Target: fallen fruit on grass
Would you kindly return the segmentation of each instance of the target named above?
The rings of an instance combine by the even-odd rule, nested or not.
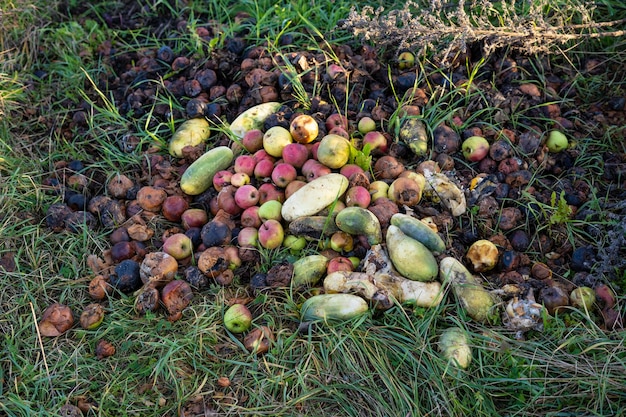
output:
[[[494,268],[498,262],[499,253],[495,244],[489,240],[481,239],[482,240],[475,241],[469,248],[466,255],[467,259],[472,263],[472,267],[475,272],[485,272]]]
[[[111,287],[118,290],[123,293],[127,294],[132,292],[141,287],[142,281],[140,270],[140,264],[130,258],[119,263],[115,268],[114,273],[109,279]]]
[[[245,336],[243,342],[244,346],[248,351],[257,355],[260,355],[268,352],[271,345],[275,340],[274,335],[272,331],[269,327],[265,326],[261,326],[253,329]]]
[[[267,102],[252,107],[240,114],[230,125],[230,129],[233,134],[239,138],[243,138],[248,131],[255,129],[259,130],[263,129],[264,122],[268,117],[276,112],[280,108],[281,104],[277,102]]]
[[[284,147],[294,141],[289,131],[285,128],[281,126],[274,126],[267,130],[264,135],[263,140],[263,147],[266,152],[270,155],[274,157],[278,158],[282,157],[282,152]]]
[[[446,257],[440,261],[439,268],[439,278],[443,285],[450,285],[457,300],[461,306],[472,319],[481,322],[488,322],[491,318],[493,314],[493,309],[496,305],[494,297],[483,287],[480,281],[469,272],[461,262],[452,257]]]
[[[553,315],[559,311],[563,307],[569,305],[569,297],[565,291],[558,285],[553,285],[541,289],[539,292],[539,300],[544,306],[547,310],[550,315]]]
[[[111,356],[115,354],[116,350],[115,346],[111,343],[104,339],[100,339],[97,344],[95,350],[96,357],[99,359],[103,359]]]
[[[183,173],[180,180],[180,187],[183,192],[189,195],[197,195],[202,193],[208,189],[213,183],[213,178],[216,173],[229,167],[233,161],[234,155],[231,149],[225,146],[219,146],[208,151],[201,156],[190,165]]]
[[[338,256],[329,260],[327,268],[327,274],[332,274],[332,273],[341,271],[348,272],[353,272],[354,268],[352,261],[348,258],[343,256]]]
[[[329,134],[323,137],[317,150],[317,160],[324,165],[332,169],[338,169],[346,165],[350,157],[351,145],[349,141],[344,137],[334,134]]]
[[[463,141],[461,146],[462,152],[464,156],[468,161],[475,162],[482,160],[488,154],[489,150],[489,143],[484,137],[480,136],[472,136]]]
[[[263,248],[269,249],[273,249],[278,248],[282,244],[284,237],[284,230],[281,223],[274,219],[270,219],[263,222],[259,228],[258,235],[258,240],[260,244]]]
[[[183,233],[176,233],[171,235],[164,241],[163,245],[162,250],[177,260],[181,260],[187,258],[192,255],[193,251],[193,245],[192,241],[190,237]]]
[[[259,208],[257,213],[259,217],[262,222],[271,219],[275,220],[280,221],[282,220],[282,216],[281,212],[283,204],[277,200],[270,200],[263,203]]]
[[[582,286],[574,289],[570,294],[570,302],[572,306],[579,308],[585,311],[591,311],[594,307],[596,300],[596,293],[591,287]]]
[[[439,337],[438,348],[446,360],[452,364],[461,368],[466,369],[470,365],[472,357],[472,351],[468,341],[466,332],[462,329],[458,327],[451,327],[444,330]]]
[[[224,325],[228,331],[238,334],[249,330],[252,324],[253,317],[249,309],[244,304],[236,303],[229,307],[224,314]]]
[[[363,314],[368,311],[368,303],[362,298],[352,294],[320,294],[311,297],[304,302],[301,308],[301,319],[303,322],[316,321],[323,321],[328,322],[349,320]]]
[[[331,173],[318,178],[306,184],[292,194],[284,203],[281,210],[282,218],[289,223],[299,217],[310,216],[317,213],[330,205],[344,194],[348,187],[348,179],[343,175],[336,173]]]
[[[51,337],[55,337],[61,335],[72,327],[74,320],[72,313],[69,307],[63,304],[57,303],[53,303],[45,309],[38,324],[39,331],[42,336]]]
[[[407,177],[399,177],[392,182],[388,189],[388,198],[400,206],[412,207],[418,204],[422,196],[423,188],[414,179]]]
[[[556,130],[551,130],[545,143],[545,144],[549,152],[553,153],[557,153],[562,151],[568,147],[568,140],[566,136],[561,132]]]
[[[317,121],[312,116],[305,114],[300,114],[293,119],[290,124],[290,133],[294,140],[299,143],[304,144],[312,142],[317,138],[319,131],[319,127]]]
[[[193,293],[190,285],[186,281],[178,280],[174,280],[165,285],[161,291],[161,300],[168,313],[168,320],[172,322],[182,318],[182,312],[189,304],[193,297]]]
[[[173,222],[177,222],[181,221],[182,215],[189,207],[189,204],[185,198],[179,195],[171,195],[166,198],[163,203],[161,208],[161,212],[166,219]]]
[[[96,275],[89,283],[88,291],[91,298],[95,300],[101,300],[105,299],[112,289],[109,283],[109,279],[103,275]]]
[[[95,303],[91,303],[86,307],[81,314],[79,321],[82,328],[89,330],[93,330],[100,326],[103,320],[105,315],[104,309],[101,304]]]
[[[156,252],[152,252],[147,254],[141,264],[139,271],[141,281],[145,284],[151,283],[156,286],[160,287],[172,281],[178,271],[178,262],[174,257],[164,252],[158,251]]]
[[[152,285],[144,285],[136,294],[134,306],[134,310],[139,316],[143,316],[149,312],[154,312],[158,309],[160,301],[160,295],[158,289]]]
[[[172,156],[178,157],[182,157],[182,151],[185,146],[191,146],[191,147],[199,145],[208,139],[210,135],[210,126],[207,120],[203,118],[193,118],[182,123],[175,132],[172,137],[169,144],[169,151]]]
[[[437,277],[438,269],[437,261],[431,251],[423,244],[402,232],[400,228],[391,224],[387,230],[386,237],[387,251],[395,269],[403,276],[411,280],[427,282],[432,281]]]
[[[376,128],[376,123],[372,118],[368,116],[364,116],[358,121],[357,128],[359,132],[365,135],[369,132],[374,131]]]

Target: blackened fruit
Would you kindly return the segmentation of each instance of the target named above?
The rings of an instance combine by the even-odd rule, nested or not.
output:
[[[65,219],[73,212],[67,205],[60,203],[56,203],[51,205],[47,211],[46,216],[46,223],[49,228],[56,232],[59,232],[65,229]]]
[[[456,131],[446,125],[443,124],[436,127],[433,133],[434,141],[434,150],[438,153],[454,154],[459,148],[461,142],[460,137]]]
[[[589,246],[584,246],[575,249],[572,254],[571,265],[571,269],[575,271],[585,271],[589,272],[595,262],[595,254],[593,248]]]
[[[210,247],[228,244],[232,236],[230,227],[224,223],[219,222],[215,221],[211,221],[203,226],[201,231],[201,235],[202,241],[206,247]]]
[[[530,244],[530,240],[528,235],[525,231],[517,229],[513,232],[509,238],[510,243],[514,250],[521,252],[525,252]]]
[[[127,259],[131,259],[135,254],[135,250],[133,246],[130,241],[121,241],[116,243],[112,246],[110,250],[112,258],[114,262],[120,262]]]
[[[539,301],[545,306],[547,310],[550,315],[554,315],[561,307],[569,305],[569,296],[561,287],[557,286],[551,286],[542,289],[539,293]]]
[[[65,219],[65,225],[67,230],[74,233],[78,233],[82,232],[86,228],[92,230],[96,228],[97,222],[96,218],[90,213],[86,211],[77,211],[69,214]]]
[[[258,272],[253,275],[250,279],[250,287],[254,290],[256,290],[264,288],[268,285],[266,281],[267,275],[266,273]]]
[[[172,49],[168,46],[163,46],[158,49],[157,54],[157,59],[158,59],[165,62],[169,64],[170,63],[174,60],[174,53]]]
[[[184,272],[184,279],[193,287],[198,290],[202,290],[208,287],[209,283],[208,277],[198,268],[194,266],[189,266],[191,267],[186,268]]]
[[[142,283],[140,276],[140,264],[133,260],[128,259],[121,262],[115,268],[115,274],[110,277],[110,283],[112,287],[126,294],[130,293],[141,287]]]

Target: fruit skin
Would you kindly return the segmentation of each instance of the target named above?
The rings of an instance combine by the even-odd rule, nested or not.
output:
[[[311,285],[315,285],[323,278],[326,273],[329,259],[322,255],[310,255],[301,258],[294,262],[293,267],[294,265],[292,283],[294,286]]]
[[[264,133],[259,129],[253,129],[246,132],[242,138],[241,142],[244,148],[249,152],[253,153],[263,148],[263,137]]]
[[[262,222],[268,220],[272,219],[274,220],[281,221],[282,219],[281,211],[282,207],[282,203],[277,200],[270,200],[265,202],[260,206],[258,211],[258,215]]]
[[[219,146],[208,151],[190,165],[183,173],[180,180],[180,187],[182,191],[189,195],[197,195],[207,190],[213,184],[213,177],[218,171],[225,170],[232,164],[234,155],[231,149],[225,146]]]
[[[596,293],[591,287],[582,286],[574,289],[570,294],[570,304],[575,307],[579,308],[585,311],[593,311],[596,300]]]
[[[336,173],[331,173],[318,178],[306,184],[291,195],[284,203],[281,212],[283,219],[288,222],[292,221],[299,217],[310,216],[317,213],[330,205],[344,194],[348,187],[348,181],[343,175]]]
[[[329,322],[349,320],[362,314],[368,311],[368,304],[364,299],[358,296],[350,294],[320,294],[307,299],[303,304],[301,308],[301,320],[305,322],[310,321],[325,321]]]
[[[236,203],[240,208],[244,210],[250,207],[255,206],[258,202],[260,197],[259,192],[256,187],[250,184],[246,184],[238,188],[235,192],[234,198]]]
[[[388,189],[388,198],[400,206],[406,206],[411,207],[417,205],[420,201],[422,197],[423,189],[418,182],[408,177],[399,177],[392,182]]]
[[[309,149],[304,144],[298,143],[290,143],[285,146],[282,151],[282,157],[284,162],[289,164],[296,168],[301,168],[305,162],[309,159]]]
[[[489,143],[484,137],[478,136],[472,136],[463,141],[461,148],[462,152],[464,156],[468,161],[475,162],[479,161],[483,159],[487,156],[489,149]]]
[[[225,328],[235,334],[243,333],[251,328],[253,319],[252,314],[248,308],[243,304],[236,303],[230,306],[226,311],[223,319]]]
[[[562,132],[555,130],[549,132],[549,134],[545,144],[548,149],[548,151],[552,153],[556,153],[560,152],[568,147],[568,140],[566,136]]]
[[[240,155],[235,158],[234,163],[234,170],[236,174],[242,172],[246,174],[250,177],[253,176],[255,167],[257,162],[255,158],[251,155]]]
[[[366,208],[370,205],[371,201],[371,196],[369,192],[365,187],[361,186],[354,186],[349,188],[346,192],[345,199],[346,206],[350,207],[353,206],[357,206],[362,208]]]
[[[470,365],[472,357],[472,351],[468,341],[466,332],[459,327],[451,327],[444,330],[440,336],[438,342],[438,348],[446,360],[459,367],[465,369]]]
[[[366,209],[355,206],[352,207],[347,207],[339,212],[335,218],[335,222],[338,228],[343,231],[352,235],[364,235],[371,246],[382,242],[382,232],[379,220],[373,213]]]
[[[290,234],[315,239],[319,239],[332,234],[338,231],[338,229],[333,221],[327,216],[317,215],[315,216],[307,216],[299,217],[290,222],[288,227]]]
[[[443,253],[446,249],[446,245],[439,235],[424,223],[418,219],[409,215],[401,213],[396,213],[391,218],[390,223],[398,228],[408,236],[420,242],[435,254]]]
[[[336,127],[340,127],[347,131],[348,127],[348,121],[347,117],[338,113],[335,113],[328,116],[325,122],[325,126],[328,132],[329,131]]]
[[[480,239],[482,240],[475,241],[469,248],[466,255],[467,259],[472,263],[473,270],[476,272],[485,272],[491,270],[497,265],[499,257],[499,251],[494,243],[485,239]]]
[[[193,251],[193,244],[191,240],[188,236],[183,233],[175,233],[170,236],[164,241],[162,250],[166,253],[173,257],[177,260],[181,260],[186,258],[192,255]]]
[[[383,181],[379,180],[371,183],[368,189],[371,195],[371,201],[373,202],[382,197],[387,198],[388,194],[389,184]]]
[[[351,272],[355,269],[354,268],[351,260],[346,257],[340,256],[329,260],[326,272],[329,274],[340,271]]]
[[[260,245],[264,248],[269,249],[273,249],[278,248],[282,244],[284,237],[284,231],[282,226],[280,222],[276,220],[271,219],[264,222],[259,229],[258,238]]]
[[[437,277],[438,271],[437,261],[431,251],[421,243],[405,234],[397,227],[393,225],[389,225],[386,235],[387,250],[394,267],[403,276],[411,280],[426,282],[432,281]]]
[[[338,169],[347,164],[350,156],[351,144],[346,138],[335,134],[329,134],[324,136],[320,142],[317,152],[317,158],[320,163],[332,169]]]
[[[297,176],[297,172],[295,167],[287,163],[279,163],[275,165],[271,175],[272,180],[278,187],[285,188],[290,182],[295,180]]]
[[[357,128],[359,132],[365,135],[369,132],[374,131],[376,128],[376,123],[372,118],[368,116],[364,116],[358,121]]]
[[[281,126],[274,126],[267,130],[264,135],[263,142],[263,147],[266,152],[270,155],[274,157],[278,158],[282,157],[282,152],[284,147],[288,144],[293,142],[291,135],[288,130]]]
[[[319,127],[317,122],[311,115],[301,114],[294,118],[290,124],[290,132],[294,140],[299,143],[304,144],[312,142],[317,138],[319,131]]]
[[[496,304],[494,298],[482,285],[480,281],[469,272],[461,262],[452,257],[446,257],[439,262],[439,279],[443,285],[449,284],[456,298],[461,306],[472,319],[484,323],[488,322],[493,314],[492,310]]]
[[[182,149],[186,146],[195,146],[199,145],[208,139],[210,135],[210,126],[207,120],[203,118],[195,118],[187,120],[180,125],[171,138],[169,145],[169,153],[173,156],[178,157],[182,157]]]
[[[369,144],[371,150],[378,149],[380,152],[385,153],[387,152],[388,148],[387,138],[379,131],[373,130],[366,133],[363,138],[362,143],[363,147],[364,145]]]
[[[239,138],[243,138],[247,131],[255,129],[262,130],[266,119],[280,108],[281,103],[277,102],[267,102],[251,107],[239,115],[230,125],[230,129],[233,134]]]

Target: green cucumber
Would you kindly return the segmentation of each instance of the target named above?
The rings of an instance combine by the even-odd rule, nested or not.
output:
[[[190,165],[185,171],[181,177],[180,184],[181,190],[188,195],[197,195],[202,193],[208,189],[212,184],[213,178],[217,172],[228,168],[233,161],[234,155],[231,149],[225,146],[220,146],[208,151]]]
[[[446,250],[446,245],[439,235],[424,223],[418,219],[407,214],[397,213],[392,216],[390,223],[400,229],[404,233],[410,237],[420,242],[430,250],[436,254],[440,254]]]
[[[303,304],[301,308],[301,318],[303,322],[312,321],[319,321],[319,320],[331,322],[350,320],[364,313],[368,310],[368,304],[364,299],[358,296],[350,294],[320,294],[307,299]]]

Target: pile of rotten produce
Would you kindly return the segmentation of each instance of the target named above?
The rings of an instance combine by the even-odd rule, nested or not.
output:
[[[397,302],[428,308],[455,299],[472,319],[483,322],[500,321],[521,337],[528,329],[541,329],[542,315],[578,309],[607,330],[622,327],[613,290],[589,273],[596,254],[582,242],[574,248],[563,232],[538,226],[546,222],[538,203],[554,206],[555,189],[563,216],[575,216],[591,193],[582,168],[574,167],[576,133],[573,125],[528,82],[515,84],[523,76],[511,58],[485,64],[485,80],[493,76],[500,91],[494,92],[488,80],[475,83],[495,107],[499,119],[519,108],[556,122],[557,130],[533,126],[516,131],[467,125],[463,112],[435,126],[426,126],[422,113],[450,82],[436,71],[428,80],[434,87],[419,87],[415,62],[381,66],[370,47],[355,52],[344,46],[335,51],[342,65],[324,64],[326,57],[303,52],[272,57],[261,47],[218,50],[202,65],[185,57],[174,57],[168,48],[132,54],[111,54],[111,48],[102,48],[102,59],[111,65],[113,74],[103,74],[98,86],[109,90],[121,113],[139,117],[151,111],[158,123],[187,116],[170,139],[168,152],[155,146],[145,150],[141,172],[108,176],[77,161],[61,161],[43,185],[62,195],[63,202],[50,206],[45,217],[52,230],[75,232],[95,227],[108,232],[111,248],[87,259],[93,274],[88,292],[95,302],[80,315],[80,325],[91,330],[101,324],[104,314],[103,303],[118,292],[134,296],[136,314],[163,310],[170,320],[180,320],[194,293],[215,285],[246,287],[252,293],[270,287],[292,288],[308,296],[318,287],[321,293],[302,301],[301,320],[348,318],[369,308],[384,310]],[[43,335],[56,336],[74,325],[73,315],[66,306],[55,304],[46,311],[39,325]],[[157,83],[131,83],[140,76],[144,79],[165,79],[164,87],[185,104],[185,114],[156,102]],[[77,111],[66,131],[86,129],[86,111]],[[130,133],[119,140],[122,151],[132,152],[140,141]],[[297,101],[297,78],[311,98],[308,108]],[[566,88],[566,73],[551,78],[550,88],[559,91]],[[603,177],[610,181],[618,178],[618,164],[610,162]],[[228,316],[249,318],[250,312],[238,303]],[[278,265],[267,265],[267,254],[289,254]],[[453,75],[460,86],[468,77],[462,64]],[[518,203],[524,191],[532,195],[536,202]],[[250,322],[245,326],[226,326],[233,332],[246,332]],[[262,329],[261,339],[271,338],[271,329]],[[391,89],[404,97],[400,106]],[[111,354],[111,346],[104,346],[102,355]],[[520,61],[519,68],[533,64]]]
[[[267,119],[290,110],[274,101],[252,107],[222,129],[229,133],[205,152],[204,147],[213,129],[205,118],[190,119],[180,125],[169,143],[169,152],[180,164],[170,164],[164,156],[155,152],[147,161],[143,171],[153,173],[152,185],[143,185],[120,173],[108,179],[107,194],[90,198],[86,211],[74,210],[67,204],[54,204],[48,212],[47,222],[51,228],[77,230],[83,223],[111,228],[111,248],[100,255],[90,255],[89,263],[95,275],[89,286],[89,295],[99,303],[117,291],[135,296],[135,309],[138,316],[163,307],[170,321],[179,320],[195,293],[212,285],[248,284],[252,292],[267,287],[324,288],[301,305],[302,321],[349,319],[371,308],[385,310],[399,302],[427,308],[439,305],[449,292],[471,318],[482,323],[501,322],[521,337],[529,329],[541,329],[544,308],[550,315],[567,305],[591,314],[597,313],[613,326],[619,319],[614,308],[615,297],[605,284],[590,288],[554,278],[548,265],[524,257],[524,236],[508,239],[502,234],[474,241],[463,253],[449,238],[455,219],[467,213],[469,200],[481,211],[499,207],[498,196],[531,171],[520,170],[499,185],[483,173],[463,186],[446,167],[449,153],[435,161],[426,159],[410,170],[394,155],[395,143],[390,134],[377,130],[377,125],[368,115],[352,121],[336,112],[323,121],[326,134],[320,135],[320,122],[304,112],[288,117],[288,126],[276,125],[265,129]],[[482,136],[472,135],[463,140],[453,134],[446,135],[447,147],[475,164],[490,155],[499,161],[505,141],[490,143]],[[413,105],[401,108],[396,122],[400,141],[417,155],[425,155],[429,139]],[[45,334],[55,335],[72,326],[71,314],[59,317],[60,305],[53,305],[39,324]],[[251,315],[245,306],[238,304],[226,311],[225,326],[237,334],[250,329]],[[282,249],[296,260],[275,265],[265,272],[261,271],[261,252]],[[102,322],[105,310],[96,302],[84,310],[79,323],[91,330]],[[561,132],[551,131],[544,144],[544,152],[561,152],[569,142]],[[256,329],[248,345],[255,350],[272,338],[271,328]],[[518,208],[505,207],[499,215],[500,228],[504,230],[521,215]],[[80,173],[66,178],[69,184],[81,183]],[[417,215],[420,207],[431,216]]]

